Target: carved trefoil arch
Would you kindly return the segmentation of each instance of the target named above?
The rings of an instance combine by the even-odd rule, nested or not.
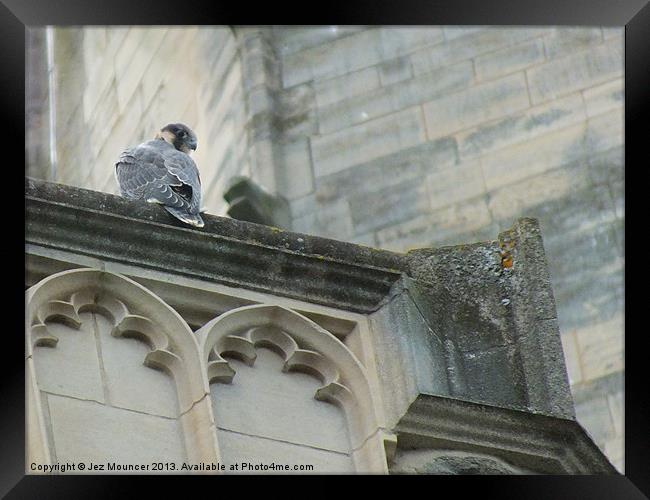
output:
[[[237,375],[232,366],[232,358],[241,361],[241,370],[247,365],[254,367],[261,349],[269,349],[281,358],[281,371],[288,373],[306,373],[319,379],[311,398],[338,407],[343,413],[349,445],[348,452],[352,468],[347,470],[330,470],[330,472],[387,472],[387,463],[384,442],[391,439],[383,424],[382,409],[372,388],[364,366],[343,342],[311,320],[292,310],[277,305],[251,305],[232,310],[209,322],[197,331],[201,352],[202,361],[206,364],[206,373],[210,383],[231,384]],[[218,416],[219,405],[225,403],[213,392],[217,428],[221,428]],[[268,418],[286,419],[290,408],[281,409]],[[297,440],[286,437],[285,444],[293,444],[296,449],[303,448]],[[239,438],[243,444],[248,439],[258,439],[243,432]],[[260,401],[269,400],[265,394],[257,394]],[[267,372],[261,371],[258,377],[264,377]],[[311,428],[312,436],[320,431]],[[271,433],[266,433],[265,440],[269,441]],[[250,415],[239,415],[244,419],[249,419]],[[320,446],[311,442],[312,447]],[[325,432],[326,424],[320,432]]]
[[[128,464],[134,461],[218,461],[216,440],[210,406],[206,401],[207,387],[200,365],[196,340],[190,328],[176,312],[157,296],[139,284],[118,274],[94,269],[75,269],[47,277],[27,291],[26,355],[28,470],[30,463],[50,464],[66,459],[77,462],[82,460]]]
[[[305,316],[283,306],[262,304],[235,308],[215,318],[194,333],[180,315],[153,292],[129,278],[107,271],[85,268],[59,272],[42,280],[27,291],[26,364],[28,431],[28,463],[54,464],[62,459],[130,463],[134,457],[142,460],[163,458],[180,463],[223,463],[214,411],[221,404],[211,391],[211,383],[231,383],[235,374],[232,356],[254,366],[260,348],[281,358],[281,371],[309,378],[313,388],[310,398],[341,415],[347,448],[336,450],[347,457],[349,467],[339,471],[340,461],[318,463],[321,472],[388,472],[385,445],[394,440],[387,430],[377,387],[373,387],[367,369],[341,340]],[[325,429],[317,428],[313,435],[323,434]]]

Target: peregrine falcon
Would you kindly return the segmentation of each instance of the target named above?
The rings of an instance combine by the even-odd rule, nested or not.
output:
[[[129,199],[161,204],[172,215],[183,222],[198,227],[203,227],[204,223],[200,215],[201,187],[199,173],[196,165],[190,156],[191,150],[196,150],[197,144],[196,134],[185,125],[180,123],[172,123],[165,126],[156,134],[155,138],[123,152],[115,165],[115,174],[121,195]]]

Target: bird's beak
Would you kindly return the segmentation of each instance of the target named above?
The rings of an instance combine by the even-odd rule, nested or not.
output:
[[[190,148],[191,149],[195,151],[197,148],[197,141],[195,140],[191,140],[188,145]]]

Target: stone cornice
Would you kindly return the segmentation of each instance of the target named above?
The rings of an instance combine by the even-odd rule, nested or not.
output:
[[[158,206],[127,200],[118,196],[27,178],[25,187],[26,205],[26,243],[72,252],[238,287],[261,291],[361,313],[373,312],[381,305],[407,266],[403,255],[323,238],[284,231],[278,229],[223,217],[204,215],[205,228],[197,229],[182,225]]]
[[[563,473],[574,474],[619,474],[575,420],[561,418],[445,397],[420,395],[413,403],[395,429],[402,448],[430,448],[462,450],[470,453],[488,449],[490,453],[518,466],[553,474]]]

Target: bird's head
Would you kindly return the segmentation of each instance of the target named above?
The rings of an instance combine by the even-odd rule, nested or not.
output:
[[[178,150],[190,155],[191,150],[196,150],[197,146],[197,138],[193,131],[185,125],[181,123],[173,123],[167,125],[160,130],[156,137],[164,140],[174,146]]]

